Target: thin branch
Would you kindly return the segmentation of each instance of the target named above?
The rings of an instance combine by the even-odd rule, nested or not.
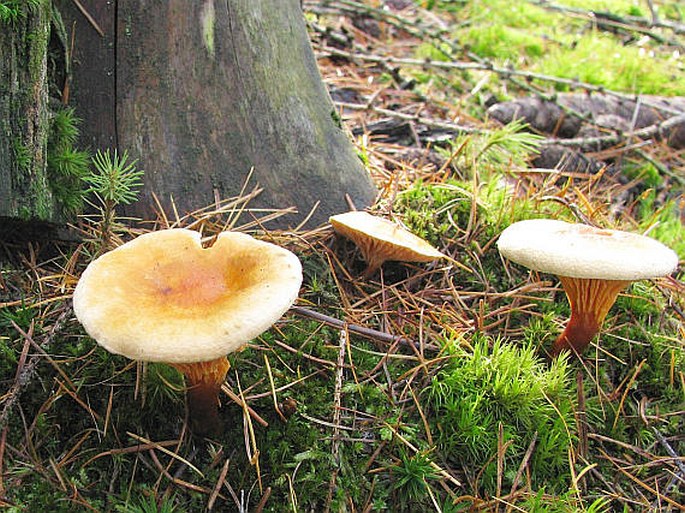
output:
[[[335,102],[336,106],[352,110],[369,111],[389,117],[419,124],[432,128],[449,131],[455,134],[461,134],[483,133],[487,130],[437,120],[419,115],[409,114],[397,111],[374,106],[375,105],[364,105],[341,102]]]
[[[29,361],[18,373],[14,383],[8,392],[3,396],[4,402],[2,412],[0,412],[0,429],[4,428],[8,420],[10,412],[27,386],[31,383],[42,354],[36,354],[31,357]],[[61,332],[64,324],[69,317],[72,311],[71,305],[65,307],[52,326],[49,332],[44,336],[40,342],[36,342],[37,346],[46,351]]]
[[[320,56],[326,56],[335,57],[380,64],[391,64],[440,69],[455,71],[481,71],[494,73],[504,78],[519,77],[529,80],[538,80],[566,86],[572,89],[581,89],[593,93],[601,93],[621,99],[635,101],[639,97],[642,104],[667,113],[677,115],[683,114],[681,110],[671,108],[667,106],[656,104],[645,97],[613,91],[604,87],[580,81],[576,79],[571,79],[534,72],[521,70],[511,67],[503,67],[490,62],[479,62],[457,61],[446,62],[427,59],[405,58],[355,53],[330,47],[320,50]]]
[[[529,3],[545,9],[584,19],[601,26],[642,34],[652,39],[658,43],[680,48],[685,48],[685,45],[679,41],[669,38],[657,33],[651,29],[658,28],[668,28],[677,34],[681,32],[685,27],[681,26],[677,31],[678,24],[670,24],[666,25],[662,24],[658,20],[651,22],[644,18],[627,16],[621,16],[613,12],[593,10],[589,10],[553,4],[543,0],[529,0]]]
[[[398,343],[409,346],[418,347],[415,342],[402,337],[352,324],[349,324],[344,321],[338,319],[300,306],[293,306],[289,310],[296,314],[313,319],[338,329],[347,329],[348,331],[364,337],[377,340],[388,343]],[[436,346],[424,344],[423,348],[434,350],[440,350]]]
[[[649,7],[651,15],[651,20],[643,17],[626,15],[620,17],[613,13],[609,13],[614,17],[621,20],[624,25],[636,27],[666,28],[677,34],[685,34],[685,25],[674,21],[659,19],[656,15],[652,2],[648,0]],[[570,13],[589,16],[599,14],[608,14],[601,11],[594,13],[590,11],[552,3],[545,0],[529,0],[530,3],[546,9],[564,13]]]
[[[548,138],[541,144],[546,145],[577,146],[591,146],[603,144],[614,144],[636,137],[643,139],[662,136],[667,132],[677,126],[685,123],[685,113],[681,113],[658,123],[627,133],[617,133],[604,136],[571,138],[567,139],[561,138]]]
[[[85,8],[79,0],[72,0],[78,9],[83,15],[91,25],[98,33],[101,37],[105,37],[105,33],[89,12]]]
[[[679,469],[680,473],[685,479],[685,464],[682,460],[682,457],[677,454],[673,448],[664,437],[657,429],[653,427],[653,430],[659,443],[663,446],[667,453],[672,457],[674,462]]]

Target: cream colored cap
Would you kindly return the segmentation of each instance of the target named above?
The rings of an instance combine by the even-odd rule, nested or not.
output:
[[[384,256],[384,260],[391,260],[411,262],[427,262],[446,256],[424,240],[405,229],[390,221],[362,211],[354,211],[330,217],[329,221],[335,230],[342,235],[351,239],[361,247],[364,241],[372,246],[367,250],[380,253]]]
[[[73,301],[75,314],[90,336],[110,352],[126,356],[131,359],[172,363],[188,363],[216,359],[237,349],[267,329],[287,311],[297,297],[302,280],[301,264],[296,256],[288,250],[237,232],[222,232],[211,247],[202,248],[200,233],[186,229],[168,229],[145,234],[99,257],[88,266],[81,277],[74,292]]]
[[[531,269],[557,275],[578,278],[616,280],[636,280],[653,278],[667,275],[674,271],[678,264],[678,257],[676,253],[656,240],[642,235],[622,231],[596,228],[588,225],[567,223],[563,221],[546,219],[535,219],[514,223],[503,231],[497,243],[500,253],[506,258]]]

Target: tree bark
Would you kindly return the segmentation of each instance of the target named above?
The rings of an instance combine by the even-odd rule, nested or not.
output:
[[[346,194],[360,207],[372,202],[376,192],[352,145],[342,129],[320,75],[310,45],[298,0],[204,0],[198,3],[181,0],[121,0],[111,3],[81,0],[101,29],[101,36],[69,2],[61,3],[67,27],[76,21],[73,98],[86,135],[94,148],[117,146],[139,160],[139,168],[145,169],[145,184],[140,201],[125,213],[150,218],[154,206],[153,193],[168,210],[172,199],[181,215],[238,193],[252,168],[252,184],[265,188],[251,206],[277,209],[295,206],[300,214],[280,219],[280,228],[297,224],[320,201],[311,224],[324,221],[332,214],[347,210]]]
[[[47,169],[47,143],[50,121],[50,112],[48,104],[47,52],[50,35],[51,9],[50,2],[43,2],[7,25],[0,22],[0,237],[12,236],[12,232],[23,231],[23,221],[53,222],[60,219],[59,206],[51,191]]]

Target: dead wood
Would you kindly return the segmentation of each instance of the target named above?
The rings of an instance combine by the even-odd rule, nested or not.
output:
[[[614,144],[633,134],[645,138],[655,138],[663,141],[671,147],[677,149],[685,147],[685,97],[637,96],[633,100],[600,93],[590,94],[559,94],[553,101],[537,97],[527,97],[493,105],[488,111],[490,117],[502,123],[506,124],[516,119],[522,119],[529,124],[532,129],[561,139],[576,138],[579,146],[587,146],[583,149],[596,151],[609,144]]]

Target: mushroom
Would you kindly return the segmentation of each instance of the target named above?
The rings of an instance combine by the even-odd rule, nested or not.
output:
[[[216,433],[219,426],[218,410],[220,389],[229,368],[227,354],[238,349],[268,328],[287,311],[297,297],[302,279],[301,264],[294,254],[283,248],[238,232],[221,232],[211,246],[203,248],[200,233],[186,229],[168,229],[142,235],[97,258],[84,271],[74,291],[73,302],[75,314],[89,335],[108,351],[136,360],[167,363],[181,371],[186,378],[189,411],[194,430],[200,434]]]
[[[405,229],[390,221],[362,211],[353,211],[332,216],[328,219],[335,231],[352,240],[359,248],[367,264],[366,277],[370,276],[378,270],[385,261],[429,262],[446,256],[424,240]]]
[[[531,269],[557,275],[565,291],[571,307],[571,316],[563,332],[555,341],[550,354],[556,356],[563,351],[581,353],[597,333],[604,319],[619,293],[633,281],[664,276],[674,271],[678,264],[678,256],[673,251],[654,239],[637,234],[548,219],[535,219],[514,223],[503,231],[498,241],[498,248],[502,256]]]

